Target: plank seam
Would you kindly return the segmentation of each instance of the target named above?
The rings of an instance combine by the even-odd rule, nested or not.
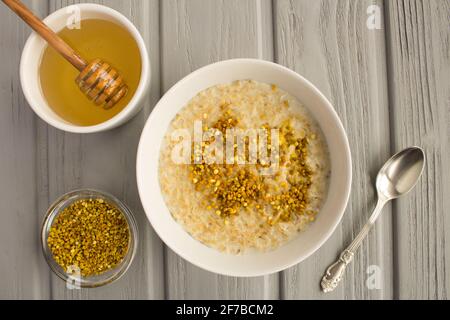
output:
[[[158,26],[159,30],[158,31],[159,37],[158,41],[159,49],[158,47],[159,53],[159,64],[161,69],[164,64],[163,61],[164,58],[163,49],[163,0],[158,0]],[[164,298],[164,300],[167,300],[169,295],[168,294],[169,288],[167,266],[168,268],[167,259],[167,247],[163,242],[162,259],[163,281],[163,289],[164,291],[162,295]],[[159,76],[160,90],[159,94],[160,98],[164,95],[163,80],[163,73],[160,69]]]
[[[392,50],[391,46],[392,38],[392,27],[390,21],[390,1],[383,1],[384,7],[385,33],[386,63],[388,102],[389,122],[390,133],[389,131],[390,141],[390,152],[393,153],[395,142],[395,122],[392,115],[393,104],[395,101],[392,85],[393,70],[392,61]],[[392,213],[392,239],[393,243],[392,245],[393,251],[392,255],[393,269],[393,297],[396,301],[399,297],[398,274],[399,272],[398,265],[396,257],[398,256],[398,236],[396,232],[398,223],[397,218],[397,213],[398,209],[395,202],[394,202],[391,209]]]
[[[45,142],[47,146],[46,149],[46,155],[45,164],[47,168],[46,172],[47,176],[46,178],[48,182],[49,180],[48,170],[49,164],[49,152],[48,143],[49,145],[48,136],[48,125],[45,125],[45,129],[46,133],[45,138]],[[54,300],[53,282],[53,272],[52,272],[49,267],[48,271],[49,277],[49,298],[50,300]],[[50,1],[52,0],[47,0],[45,6],[46,6],[44,12],[46,16],[50,14]],[[49,188],[47,191],[47,205],[50,201]],[[36,158],[36,167],[39,167],[38,164],[39,159]],[[38,139],[37,129],[38,131],[38,126],[35,127],[36,132],[36,136]],[[36,181],[36,186],[39,190],[38,180],[37,178]],[[37,175],[38,174],[38,170],[36,170]],[[38,208],[40,207],[38,203]],[[37,145],[39,144],[36,141]],[[39,197],[38,200],[39,202]]]
[[[273,52],[272,57],[273,55],[273,60],[274,62],[278,63],[278,49],[277,51],[278,46],[277,29],[277,12],[278,14],[276,0],[271,0],[271,8],[272,32],[272,36],[273,40],[272,42]]]

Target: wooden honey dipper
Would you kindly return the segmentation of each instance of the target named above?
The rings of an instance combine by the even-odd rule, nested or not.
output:
[[[96,59],[89,63],[85,60],[71,47],[36,16],[19,0],[1,0],[12,10],[55,49],[59,53],[77,69],[81,72],[75,80],[82,92],[86,94],[89,99],[94,101],[97,105],[101,105],[106,109],[110,109],[127,94],[128,88],[122,76],[109,64],[100,59]]]

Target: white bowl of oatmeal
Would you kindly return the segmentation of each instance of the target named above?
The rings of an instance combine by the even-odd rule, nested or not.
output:
[[[351,181],[351,157],[346,133],[332,105],[311,83],[293,71],[274,63],[250,59],[237,59],[216,63],[197,70],[179,82],[164,95],[150,116],[142,134],[137,157],[137,178],[139,193],[145,212],[154,229],[166,245],[182,257],[197,266],[216,273],[233,276],[260,276],[280,271],[299,263],[317,250],[330,236],[341,220],[349,197]]]

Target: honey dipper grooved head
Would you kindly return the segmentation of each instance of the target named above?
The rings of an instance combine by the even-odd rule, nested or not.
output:
[[[82,91],[86,94],[88,98],[94,101],[98,105],[102,105],[106,109],[110,109],[121,99],[128,93],[128,87],[124,81],[123,77],[109,64],[99,59],[95,59],[84,68],[76,79],[76,82]]]

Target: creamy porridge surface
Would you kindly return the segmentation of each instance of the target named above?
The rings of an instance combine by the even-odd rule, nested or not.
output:
[[[235,254],[254,249],[261,251],[272,250],[290,240],[315,219],[327,195],[330,166],[328,149],[322,132],[306,108],[293,96],[273,85],[249,80],[242,80],[227,84],[219,85],[200,92],[178,113],[169,126],[161,148],[159,164],[159,177],[161,189],[166,203],[175,220],[195,239],[217,250]],[[274,140],[268,142],[268,153],[278,154],[278,166],[268,174],[261,173],[272,166],[260,159],[249,164],[248,152],[250,137],[246,143],[245,164],[211,163],[201,158],[206,146],[192,144],[192,163],[184,164],[175,163],[171,154],[180,141],[173,139],[173,133],[183,129],[194,136],[194,124],[201,120],[203,131],[222,132],[225,138],[227,129],[266,129],[269,135],[272,130],[278,130],[279,152],[274,153]]]

